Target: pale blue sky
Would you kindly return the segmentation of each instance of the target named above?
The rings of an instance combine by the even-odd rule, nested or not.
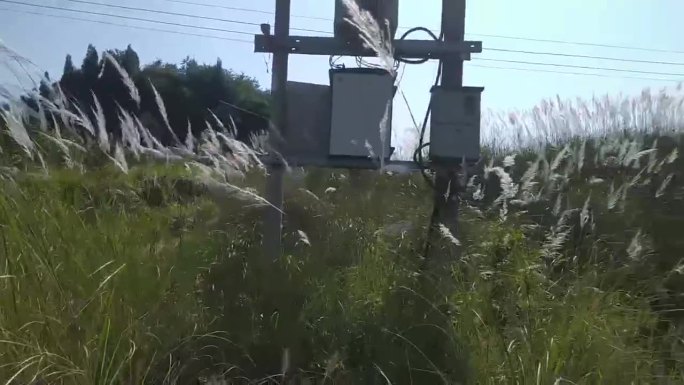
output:
[[[477,36],[481,34],[501,35],[643,47],[684,52],[684,40],[680,38],[681,19],[684,14],[684,0],[470,0],[467,6],[467,38],[484,42],[485,52],[473,57],[541,62],[684,74],[684,66],[619,62],[486,51],[487,47],[684,63],[684,53],[662,53],[544,43]],[[197,30],[33,8],[0,1],[0,39],[56,78],[61,74],[65,55],[70,52],[78,66],[89,42],[100,50],[123,47],[132,43],[144,64],[158,58],[176,63],[189,54],[200,62],[213,62],[220,56],[225,66],[257,78],[263,86],[270,85],[266,54],[254,54],[251,44],[158,32],[152,32],[98,24],[11,12],[5,9],[25,10],[109,21],[120,24],[138,25],[251,40],[250,36]],[[563,98],[590,97],[594,94],[637,93],[645,87],[657,88],[674,85],[674,81],[684,80],[684,76],[662,76],[533,66],[517,64],[474,61],[466,64],[465,85],[486,87],[482,102],[487,109],[506,110],[532,107],[542,99],[559,95]],[[92,0],[102,2],[254,22],[272,22],[272,15],[177,4],[162,0]],[[59,0],[15,0],[30,3],[135,16],[202,26],[259,33],[259,27],[111,9]],[[436,65],[408,66],[402,85],[414,112],[421,115],[426,105]],[[294,17],[298,16],[333,17],[334,0],[292,0],[292,27],[332,31],[332,22]],[[402,27],[427,26],[438,32],[441,2],[436,0],[401,0],[400,23]],[[290,63],[290,80],[328,83],[328,57],[292,56]],[[274,0],[187,0],[195,2],[270,11],[274,9]],[[482,68],[477,65],[575,72],[593,72],[615,77],[596,77]],[[401,98],[396,98],[394,126],[398,128],[411,125],[407,109]],[[623,79],[624,77],[671,78],[673,83],[651,80]]]

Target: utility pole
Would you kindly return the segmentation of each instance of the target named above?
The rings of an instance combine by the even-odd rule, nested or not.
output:
[[[440,106],[440,136],[433,142],[442,144],[433,159],[432,152],[438,146],[431,146],[431,167],[436,173],[434,207],[428,238],[428,246],[435,241],[435,229],[442,223],[456,236],[459,208],[459,162],[454,160],[469,150],[479,150],[479,90],[472,105],[477,106],[477,112],[464,116],[458,103],[463,103],[463,60],[470,60],[471,54],[482,52],[482,43],[478,41],[464,41],[466,0],[442,0],[442,21],[443,41],[401,39],[393,40],[395,58],[412,59],[432,59],[441,61],[442,73],[441,91],[437,98]],[[254,52],[273,53],[272,74],[272,123],[270,140],[271,152],[267,162],[269,174],[266,185],[266,197],[271,205],[266,210],[263,227],[264,257],[275,261],[282,254],[283,184],[285,165],[282,158],[275,153],[283,154],[287,152],[289,161],[293,159],[298,166],[318,166],[338,168],[372,168],[368,158],[353,154],[343,157],[331,152],[330,142],[315,144],[318,153],[327,155],[309,157],[305,154],[302,161],[297,161],[298,153],[284,150],[292,140],[297,140],[286,126],[288,121],[288,59],[290,54],[361,57],[377,57],[377,52],[360,44],[353,44],[344,36],[326,37],[304,36],[289,36],[291,0],[276,0],[275,28],[271,35],[269,25],[262,25],[262,34],[254,35]],[[328,138],[332,131],[329,115],[326,122],[312,124],[305,120],[297,124],[298,136],[306,130],[315,137]],[[321,114],[328,108],[326,97],[319,97],[320,101],[306,97]],[[419,170],[422,165],[393,161],[394,164],[407,163]],[[477,129],[476,136],[466,134]],[[331,82],[330,95],[334,94]],[[305,92],[316,93],[309,88]],[[431,136],[438,130],[434,129]]]
[[[445,42],[462,43],[465,39],[466,0],[442,0],[442,27]],[[442,60],[443,64],[442,85],[448,87],[460,88],[463,84],[463,60],[460,54],[456,53],[448,56]]]
[[[286,92],[289,62],[289,50],[279,44],[289,38],[291,4],[291,0],[275,0],[275,16],[274,37],[277,49],[273,51],[271,94],[272,92],[272,123],[270,137],[271,151],[282,152],[282,144],[287,136],[287,101]],[[264,258],[273,260],[280,257],[282,250],[283,196],[284,163],[276,156],[269,162],[266,186],[266,197],[272,206],[267,206],[263,227],[263,234]]]
[[[429,261],[438,263],[435,253],[439,253],[439,250],[434,250],[430,247],[440,236],[437,228],[440,224],[446,226],[453,236],[457,237],[460,200],[459,193],[461,189],[459,178],[459,167],[452,165],[435,165],[436,177],[434,193],[434,204],[427,245],[428,249],[425,256]],[[442,29],[445,43],[462,43],[465,39],[466,0],[442,0]],[[442,71],[441,86],[450,89],[457,89],[463,87],[463,74],[464,60],[460,53],[445,56],[441,61]]]

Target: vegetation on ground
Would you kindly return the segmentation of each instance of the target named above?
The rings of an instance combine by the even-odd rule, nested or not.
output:
[[[283,258],[262,254],[260,220],[268,203],[261,196],[265,182],[259,150],[236,139],[236,129],[217,118],[216,126],[166,147],[131,111],[121,109],[117,118],[118,135],[110,130],[97,102],[86,111],[56,89],[52,98],[41,97],[41,92],[7,100],[0,124],[0,380],[8,384],[186,384],[190,383],[395,384],[668,384],[684,382],[683,333],[684,247],[679,228],[684,218],[682,142],[681,96],[644,96],[616,106],[609,99],[578,105],[554,100],[535,111],[488,124],[493,133],[526,127],[525,148],[513,148],[505,142],[489,142],[481,165],[464,183],[461,231],[454,235],[441,226],[440,268],[426,269],[423,252],[433,193],[419,176],[373,171],[352,174],[339,170],[293,170],[287,177]],[[154,98],[160,112],[164,110],[162,98]],[[132,84],[123,70],[124,84]]]

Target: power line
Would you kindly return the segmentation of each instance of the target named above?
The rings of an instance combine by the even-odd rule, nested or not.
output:
[[[94,23],[133,29],[175,34],[182,35],[222,40],[248,44],[252,44],[253,41],[211,35],[155,28],[115,23],[101,20],[96,20],[76,17],[65,15],[57,15],[25,10],[5,8],[0,7],[0,11],[4,11],[20,13],[71,20]],[[593,73],[571,72],[540,69],[524,68],[517,68],[476,64],[469,64],[470,67],[511,71],[536,72],[565,75],[584,76],[607,78],[637,80],[668,82],[679,82],[676,80],[670,79],[639,77],[621,76]]]
[[[270,11],[228,6],[200,3],[184,0],[162,0],[167,2],[181,4],[197,6],[210,8],[221,9],[254,13],[272,15],[274,15],[274,12]],[[328,18],[322,17],[311,16],[297,15],[291,15],[297,18],[314,20],[323,21],[331,21],[333,20]]]
[[[123,24],[115,23],[107,21],[82,18],[72,16],[51,14],[33,11],[5,8],[0,7],[0,10],[5,11],[57,18],[71,20],[94,23],[119,27],[175,34],[207,38],[211,38],[248,44],[254,43],[248,40],[217,36],[205,34],[201,34],[148,27]],[[594,76],[608,78],[643,80],[664,81],[671,82],[676,81],[670,79],[635,77],[627,77],[601,74],[557,71],[538,69],[529,69],[494,66],[471,64],[472,67],[507,70],[512,70],[534,72],[538,72],[573,75],[588,76]]]
[[[620,76],[592,73],[570,72],[539,69],[525,68],[518,68],[495,66],[484,65],[474,64],[470,64],[469,67],[473,67],[490,69],[505,70],[510,70],[530,72],[537,72],[557,74],[573,75],[582,76],[589,76],[607,78],[624,79],[639,80],[656,81],[671,82],[680,82],[673,79],[654,78],[638,77]]]
[[[474,36],[496,38],[548,43],[582,46],[588,46],[606,48],[652,52],[667,53],[684,54],[684,51],[642,47],[586,42],[537,38],[518,36],[494,34],[465,33],[469,36]],[[202,3],[186,0],[163,0],[163,1],[211,8],[231,10],[274,15],[273,11],[260,10]],[[295,15],[291,15],[295,17],[314,20],[329,21],[333,21],[333,19],[322,17]],[[311,31],[330,34],[332,32],[325,31]],[[399,29],[410,29],[407,27],[399,27]]]
[[[582,66],[562,64],[533,62],[513,60],[496,59],[480,58],[473,58],[472,60],[519,64],[536,65],[556,67],[569,68],[582,69],[599,70],[617,72],[621,72],[643,74],[653,75],[670,76],[678,76],[684,78],[684,74],[680,73],[668,73],[645,71],[621,69],[612,68],[604,67]]]
[[[553,52],[547,52],[518,50],[498,48],[484,48],[484,50],[535,55],[540,55],[592,59],[649,64],[684,66],[684,63],[630,59],[596,56],[569,54]],[[85,0],[66,0],[71,2],[78,3],[104,6],[114,8],[163,14],[177,16],[181,16],[202,19],[257,26],[261,24],[251,22],[237,21],[235,20],[195,15],[187,15],[180,13],[163,11],[151,9],[125,6],[101,3]],[[298,29],[302,31],[324,33],[330,34],[331,32],[309,29]],[[171,2],[177,2],[188,3],[197,5],[198,3],[182,0],[164,0]],[[221,8],[238,9],[235,7],[228,7],[226,6]],[[240,8],[240,10],[249,10],[246,8]],[[270,13],[266,11],[258,11],[264,13]]]
[[[215,21],[236,24],[254,26],[260,26],[261,23],[250,22],[206,16],[198,15],[191,15],[180,13],[146,8],[133,7],[113,4],[102,3],[85,0],[65,0],[70,2],[84,4],[93,5],[111,8],[136,11],[141,12],[145,12],[173,16],[193,18],[197,19]],[[312,29],[298,28],[292,28],[292,30],[297,30],[305,32],[326,33],[331,33],[329,32]]]
[[[78,13],[85,14],[117,18],[122,19],[141,21],[160,24],[184,27],[189,28],[231,33],[254,36],[254,34],[249,32],[209,27],[203,27],[194,25],[171,22],[128,16],[119,15],[74,9],[44,5],[33,4],[11,0],[0,0],[0,3],[5,3],[29,6],[33,7]]]
[[[650,64],[684,66],[684,63],[678,62],[652,61],[647,60],[631,59],[597,56],[568,54],[553,52],[529,51],[498,48],[484,48],[484,51],[491,51],[551,56],[590,59],[607,60],[611,61]],[[193,18],[254,26],[259,26],[259,23],[249,22],[198,15],[188,15],[181,13],[144,8],[126,6],[102,3],[85,0],[66,0],[75,3],[88,4],[120,9],[130,10]],[[330,34],[331,32],[313,29],[293,28],[293,30]],[[199,5],[209,6],[210,5],[181,0],[164,0],[171,2],[178,2]],[[264,13],[270,13],[267,11],[252,10],[245,8],[239,8],[239,10]],[[238,10],[238,7],[221,6],[221,8],[225,8]],[[490,36],[502,37],[502,35],[487,35]],[[214,8],[219,6],[210,6]],[[241,31],[236,33],[245,33]]]
[[[119,27],[175,34],[223,40],[249,44],[253,43],[252,41],[211,35],[155,28],[115,23],[101,20],[96,20],[64,15],[57,15],[33,11],[5,8],[0,7],[0,10],[5,11],[57,18],[71,20],[94,23]],[[602,74],[558,71],[539,69],[530,69],[494,66],[471,64],[470,67],[484,68],[504,70],[511,70],[533,72],[538,72],[584,76],[592,76],[608,78],[643,80],[674,82],[676,80],[656,78],[634,77],[628,77]]]
[[[243,112],[248,113],[256,117],[260,118],[264,120],[269,121],[269,118],[262,114],[260,114],[250,110],[222,100],[219,100],[219,102],[233,108]]]
[[[483,47],[483,51],[505,52],[512,53],[517,53],[534,55],[555,56],[573,58],[577,58],[592,59],[613,61],[635,63],[680,66],[684,66],[683,62],[650,61],[649,60],[629,59],[609,57],[584,55],[570,54],[551,52],[532,51],[522,50],[518,50],[498,48],[489,48]]]
[[[110,22],[101,20],[97,20],[75,17],[73,16],[49,14],[40,12],[24,10],[13,9],[0,7],[0,11],[5,11],[28,14],[49,17],[86,22],[134,29],[152,31],[199,37],[216,39],[242,43],[253,44],[253,42],[248,40],[217,36],[205,34],[200,34],[188,32],[178,31],[141,26],[130,25]]]
[[[516,40],[538,42],[560,44],[580,46],[590,46],[595,47],[608,48],[649,52],[684,54],[684,51],[640,47],[632,46],[614,45],[598,43],[583,42],[535,38],[515,36],[490,34],[472,34],[466,34],[472,36],[498,38]]]
[[[141,21],[182,27],[224,32],[251,35],[249,32],[196,26],[186,24],[167,22],[149,19],[95,12],[42,5],[31,4],[18,1],[8,0],[0,0],[0,3],[5,3],[25,5],[39,8],[50,9],[102,16]],[[160,29],[148,27],[120,24],[104,21],[78,18],[62,15],[50,15],[36,12],[5,9],[9,11],[22,12],[37,15],[90,22],[136,29],[192,36],[211,38],[229,41],[251,44],[251,41],[226,37],[221,37],[210,35]],[[642,74],[668,76],[680,76],[684,77],[684,74],[674,73],[666,73],[646,71],[629,70],[601,67],[584,66],[511,60],[480,58],[474,58],[474,60],[522,64],[568,68],[599,70],[617,72],[622,72]],[[565,56],[571,56],[566,54],[528,51],[509,50],[496,48],[490,50],[494,51],[527,53],[544,55]],[[617,58],[587,57],[588,58],[615,60],[622,60]],[[653,62],[652,63],[662,64],[683,65],[679,63]],[[651,79],[641,78],[644,80],[666,80],[664,79]],[[575,55],[573,56],[584,57],[581,55]]]
[[[642,60],[595,56],[533,51],[517,50],[497,48],[483,48],[485,50],[536,55],[543,55],[606,60],[622,62],[628,62],[648,64],[654,64],[684,66],[684,63]],[[109,7],[150,12],[160,13],[177,16],[184,16],[212,20],[251,25],[260,25],[256,23],[243,22],[218,18],[182,14],[178,13],[131,7],[99,3],[85,0],[66,0],[71,2],[98,5]],[[205,4],[184,0],[163,0],[169,2],[216,8],[258,13],[263,14],[273,14],[273,12],[246,8]],[[594,43],[580,43],[555,40],[539,39],[532,39],[535,41],[580,44],[586,45]],[[328,34],[333,32],[311,29],[304,29],[292,28],[295,30]],[[479,35],[499,38],[522,39],[518,37],[499,35]],[[597,46],[605,47],[620,48],[624,49],[630,47],[599,44]],[[310,19],[332,21],[332,19],[321,17],[305,17]]]

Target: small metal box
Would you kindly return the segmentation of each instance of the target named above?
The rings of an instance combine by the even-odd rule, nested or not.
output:
[[[388,159],[390,155],[391,127],[392,117],[392,102],[394,91],[394,77],[384,70],[368,68],[353,68],[349,69],[334,69],[330,71],[332,108],[331,115],[330,138],[330,145],[329,156],[370,158],[368,157]]]
[[[289,162],[299,165],[310,165],[323,164],[327,161],[329,150],[330,118],[331,114],[330,87],[325,85],[288,81],[287,86],[287,95],[288,121],[284,154]]]
[[[460,163],[464,157],[468,160],[477,160],[480,156],[480,130],[481,108],[481,94],[485,88],[477,87],[446,88],[441,86],[434,86],[431,91],[430,159],[435,163]]]

